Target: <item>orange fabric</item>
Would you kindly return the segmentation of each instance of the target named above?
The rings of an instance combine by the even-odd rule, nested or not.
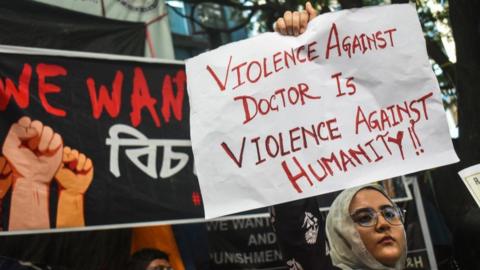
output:
[[[165,225],[163,226],[145,227],[133,229],[131,250],[132,254],[137,251],[144,248],[155,248],[167,253],[169,256],[169,260],[172,267],[176,270],[185,270],[185,268],[179,252],[172,228],[170,225]]]

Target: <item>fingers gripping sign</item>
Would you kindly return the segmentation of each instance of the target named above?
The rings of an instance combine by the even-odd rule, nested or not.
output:
[[[292,11],[286,11],[283,16],[276,21],[275,26],[275,31],[283,35],[297,36],[300,34],[304,33],[307,27],[307,24],[317,16],[317,11],[315,10],[310,2],[307,2],[304,10],[291,12]]]
[[[286,11],[284,14],[283,18],[285,22],[287,29],[286,28],[287,35],[293,35],[293,15],[291,11]]]
[[[285,21],[283,17],[280,18],[276,20],[274,27],[275,31],[283,35],[287,35],[287,27]]]
[[[307,15],[308,15],[308,22],[312,20],[318,15],[318,13],[314,8],[310,2],[307,2],[305,6],[305,10]]]
[[[292,32],[294,36],[298,36],[300,33],[300,15],[301,13],[297,11],[296,11],[292,13]]]
[[[299,30],[300,34],[305,32],[305,31],[307,27],[308,22],[316,16],[316,15],[310,18],[310,16],[308,12],[307,11],[303,11],[299,13]],[[310,6],[311,8],[311,3]],[[317,11],[312,11],[315,12]]]
[[[57,215],[56,227],[76,227],[85,225],[84,214],[84,194],[92,182],[94,171],[93,164],[90,158],[87,158],[85,154],[81,153],[77,150],[67,146],[63,148],[63,161],[62,165],[55,176],[60,188]]]

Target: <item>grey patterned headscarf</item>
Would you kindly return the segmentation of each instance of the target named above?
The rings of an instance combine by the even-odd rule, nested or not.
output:
[[[367,250],[357,230],[353,221],[350,216],[349,209],[351,201],[357,192],[363,189],[368,188],[377,190],[386,196],[390,200],[388,196],[381,186],[371,184],[344,190],[335,200],[332,205],[326,220],[326,231],[328,240],[330,244],[330,254],[333,264],[343,270],[355,270],[359,269],[372,270],[396,270],[404,268],[407,251],[406,245],[401,258],[394,267],[387,267],[376,260]]]

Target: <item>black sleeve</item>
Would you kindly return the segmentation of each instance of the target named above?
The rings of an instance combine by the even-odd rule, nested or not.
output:
[[[306,270],[333,269],[330,258],[326,254],[325,220],[319,209],[319,204],[316,197],[296,201],[273,206],[271,209],[272,215],[272,223],[278,239],[278,242],[282,251],[283,257],[289,269],[300,270]]]

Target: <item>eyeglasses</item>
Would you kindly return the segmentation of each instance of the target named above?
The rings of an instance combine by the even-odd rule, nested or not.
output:
[[[378,222],[378,214],[380,213],[387,222],[392,225],[396,226],[403,225],[404,221],[404,215],[405,211],[397,207],[391,206],[385,206],[378,212],[371,208],[363,208],[356,211],[350,215],[353,221],[359,225],[363,227],[369,227],[376,226]]]

